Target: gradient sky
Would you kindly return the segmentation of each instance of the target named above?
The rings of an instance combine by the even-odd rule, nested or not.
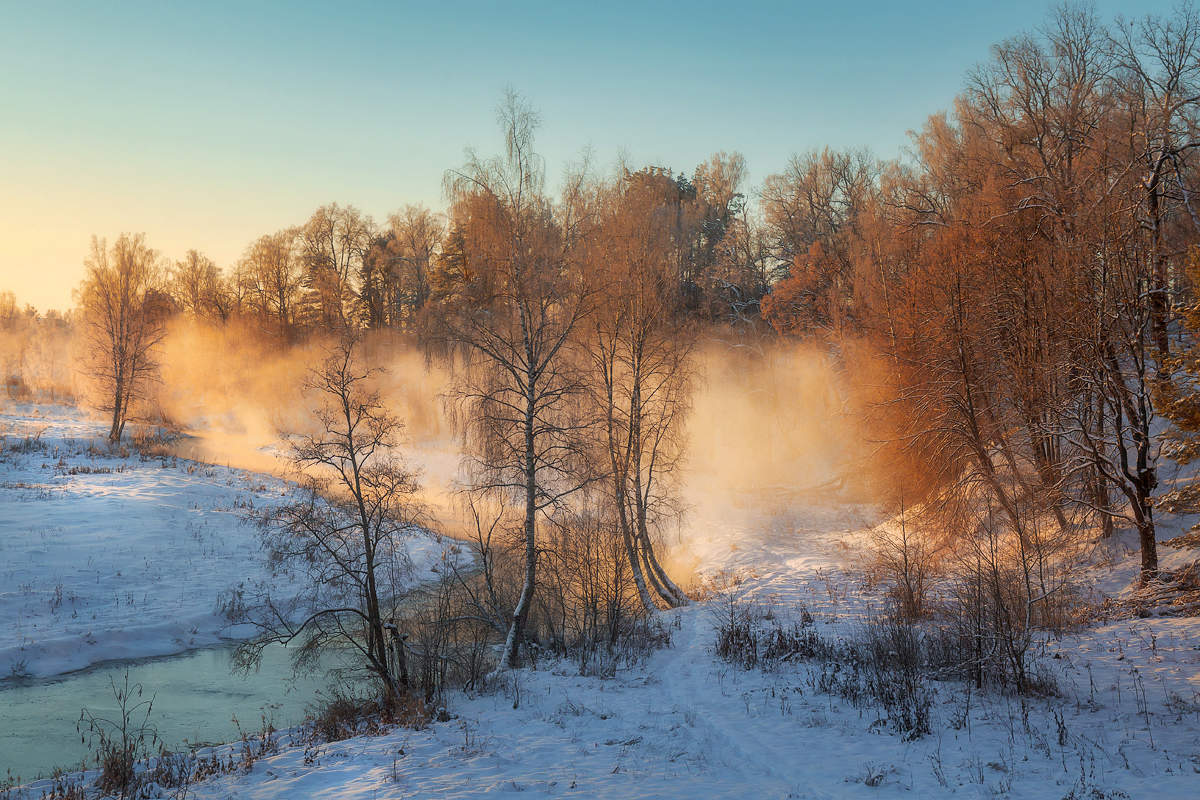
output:
[[[622,153],[634,164],[655,163],[688,172],[715,150],[738,150],[747,157],[752,185],[783,167],[789,155],[818,146],[869,146],[879,157],[895,157],[929,114],[948,107],[971,67],[987,58],[990,44],[1043,23],[1052,3],[1024,0],[996,3],[926,1],[909,7],[884,0],[815,3],[431,2],[360,3],[172,2],[63,3],[0,1],[0,286],[40,309],[69,307],[91,236],[139,230],[171,259],[194,246],[229,267],[254,237],[303,220],[321,203],[351,203],[380,219],[409,201],[442,208],[441,179],[446,168],[461,164],[467,145],[490,155],[502,146],[494,111],[507,85],[522,93],[543,115],[538,143],[553,176],[589,147],[596,165],[608,169]],[[1098,2],[1101,18],[1170,10],[1167,0]]]

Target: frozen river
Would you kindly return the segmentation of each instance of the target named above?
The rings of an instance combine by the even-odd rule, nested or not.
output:
[[[76,726],[83,708],[108,719],[118,715],[110,681],[122,685],[127,671],[130,685],[142,684],[144,699],[154,698],[150,719],[165,747],[174,751],[198,744],[226,742],[238,738],[238,724],[249,733],[261,730],[263,714],[278,729],[301,723],[309,706],[320,697],[328,682],[321,675],[293,678],[288,652],[280,646],[265,650],[260,670],[244,675],[230,673],[231,647],[212,647],[167,657],[104,664],[90,669],[44,679],[0,683],[0,780],[9,773],[26,781],[49,774],[54,767],[78,767],[89,751]]]

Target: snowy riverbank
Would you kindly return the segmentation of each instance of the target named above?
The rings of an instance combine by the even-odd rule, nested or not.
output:
[[[176,458],[140,458],[136,452],[113,452],[104,441],[105,425],[77,410],[59,406],[17,406],[0,411],[0,527],[0,677],[56,675],[109,660],[168,655],[215,644],[230,634],[218,609],[218,595],[239,583],[250,584],[269,575],[255,529],[244,521],[244,511],[287,498],[294,485],[269,476]],[[411,540],[414,580],[423,579],[440,557],[442,544],[432,536]]]

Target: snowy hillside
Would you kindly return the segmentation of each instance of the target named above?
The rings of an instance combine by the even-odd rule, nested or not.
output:
[[[1108,624],[1052,644],[1044,661],[1058,676],[1062,697],[1039,700],[970,696],[961,684],[938,685],[932,734],[909,742],[879,724],[877,715],[815,688],[817,666],[786,663],[769,672],[747,671],[715,658],[713,648],[718,597],[666,615],[673,643],[645,664],[607,680],[581,677],[568,665],[545,665],[513,674],[498,693],[462,698],[453,706],[457,718],[422,731],[402,730],[380,737],[363,737],[312,749],[286,749],[257,763],[249,775],[224,776],[192,790],[197,798],[416,798],[420,797],[805,798],[869,797],[1196,798],[1200,777],[1200,619],[1154,619]],[[708,516],[704,521],[704,573],[740,572],[748,578],[732,592],[781,617],[809,609],[821,637],[851,636],[871,607],[842,569],[845,557],[866,533],[871,510],[852,505]]]
[[[216,608],[219,594],[241,582],[251,583],[267,575],[255,530],[243,521],[243,511],[285,498],[292,486],[272,477],[174,458],[141,459],[136,453],[112,453],[104,442],[105,426],[74,409],[54,406],[23,406],[0,413],[0,527],[0,677],[54,675],[109,660],[172,654],[212,644],[228,633]],[[442,546],[429,538],[411,543],[417,575],[425,575]]]

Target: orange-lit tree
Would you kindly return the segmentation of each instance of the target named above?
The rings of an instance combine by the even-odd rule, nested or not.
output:
[[[164,290],[165,270],[158,252],[148,247],[142,234],[121,234],[110,248],[103,239],[92,238],[91,254],[85,262],[86,276],[78,291],[78,299],[82,309],[88,347],[89,369],[98,386],[105,408],[112,413],[109,438],[113,442],[120,441],[133,404],[141,398],[158,371],[154,351],[164,335],[166,318],[170,311],[170,301]]]

